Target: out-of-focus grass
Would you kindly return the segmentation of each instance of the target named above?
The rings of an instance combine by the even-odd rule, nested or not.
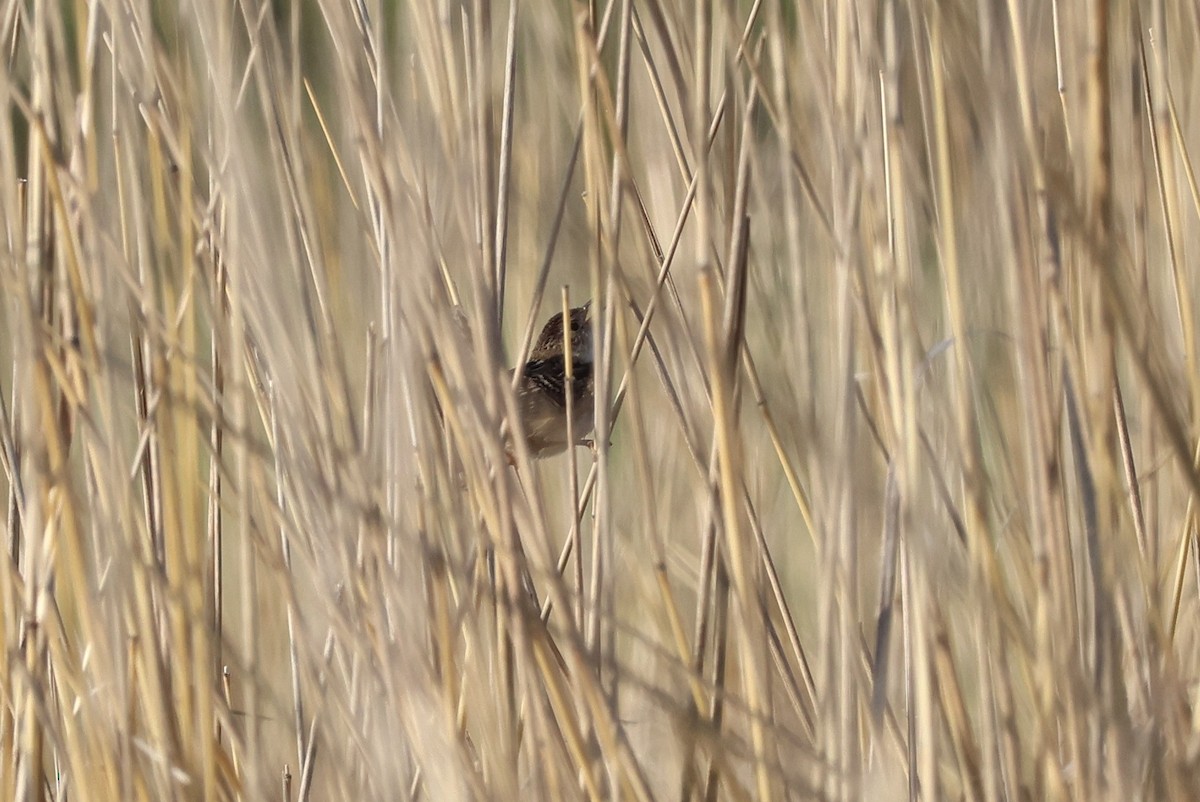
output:
[[[1194,319],[1199,200],[1190,153],[1199,125],[1193,8],[1167,3],[659,3],[119,2],[0,4],[0,220],[0,433],[8,558],[0,569],[0,799],[1191,799],[1198,777],[1196,496],[1200,489],[1200,375]],[[506,374],[568,287],[571,303],[593,298],[601,338],[597,451],[509,465],[500,432],[514,405]]]

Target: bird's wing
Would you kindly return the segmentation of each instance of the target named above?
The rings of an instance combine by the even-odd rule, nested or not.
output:
[[[526,380],[544,392],[548,398],[558,406],[565,408],[566,404],[565,383],[565,360],[560,354],[539,359],[532,359],[526,364],[524,375]]]

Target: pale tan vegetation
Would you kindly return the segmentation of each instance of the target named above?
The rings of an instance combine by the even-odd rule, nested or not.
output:
[[[1194,3],[744,0],[295,0],[0,0],[0,221],[0,438],[7,523],[0,592],[0,800],[80,800],[1185,800],[1200,789],[1199,625],[1200,374],[1197,323],[1200,194],[1191,157],[1200,138],[1200,13]],[[508,374],[551,312],[591,297],[598,322],[597,448],[537,461],[504,452],[514,401]]]

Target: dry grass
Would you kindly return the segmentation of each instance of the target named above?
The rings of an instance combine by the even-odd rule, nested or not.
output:
[[[1199,629],[1200,369],[1196,326],[1200,203],[1191,156],[1200,133],[1197,7],[1190,3],[918,2],[507,2],[0,0],[0,86],[8,112],[0,123],[0,440],[8,523],[0,592],[0,798],[22,800],[310,799],[315,800],[1190,799],[1200,785]],[[588,296],[599,312],[598,449],[509,467],[499,432],[515,407],[507,375],[550,312]]]

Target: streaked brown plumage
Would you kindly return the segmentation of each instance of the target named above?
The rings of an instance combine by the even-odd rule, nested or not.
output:
[[[566,365],[564,353],[564,315],[560,312],[552,316],[544,326],[525,365],[517,399],[526,441],[533,456],[538,458],[555,455],[566,450],[568,443],[567,420]],[[589,302],[571,310],[569,318],[573,380],[572,385],[573,433],[577,445],[590,443],[586,437],[593,427],[593,408],[594,400],[592,330]]]

